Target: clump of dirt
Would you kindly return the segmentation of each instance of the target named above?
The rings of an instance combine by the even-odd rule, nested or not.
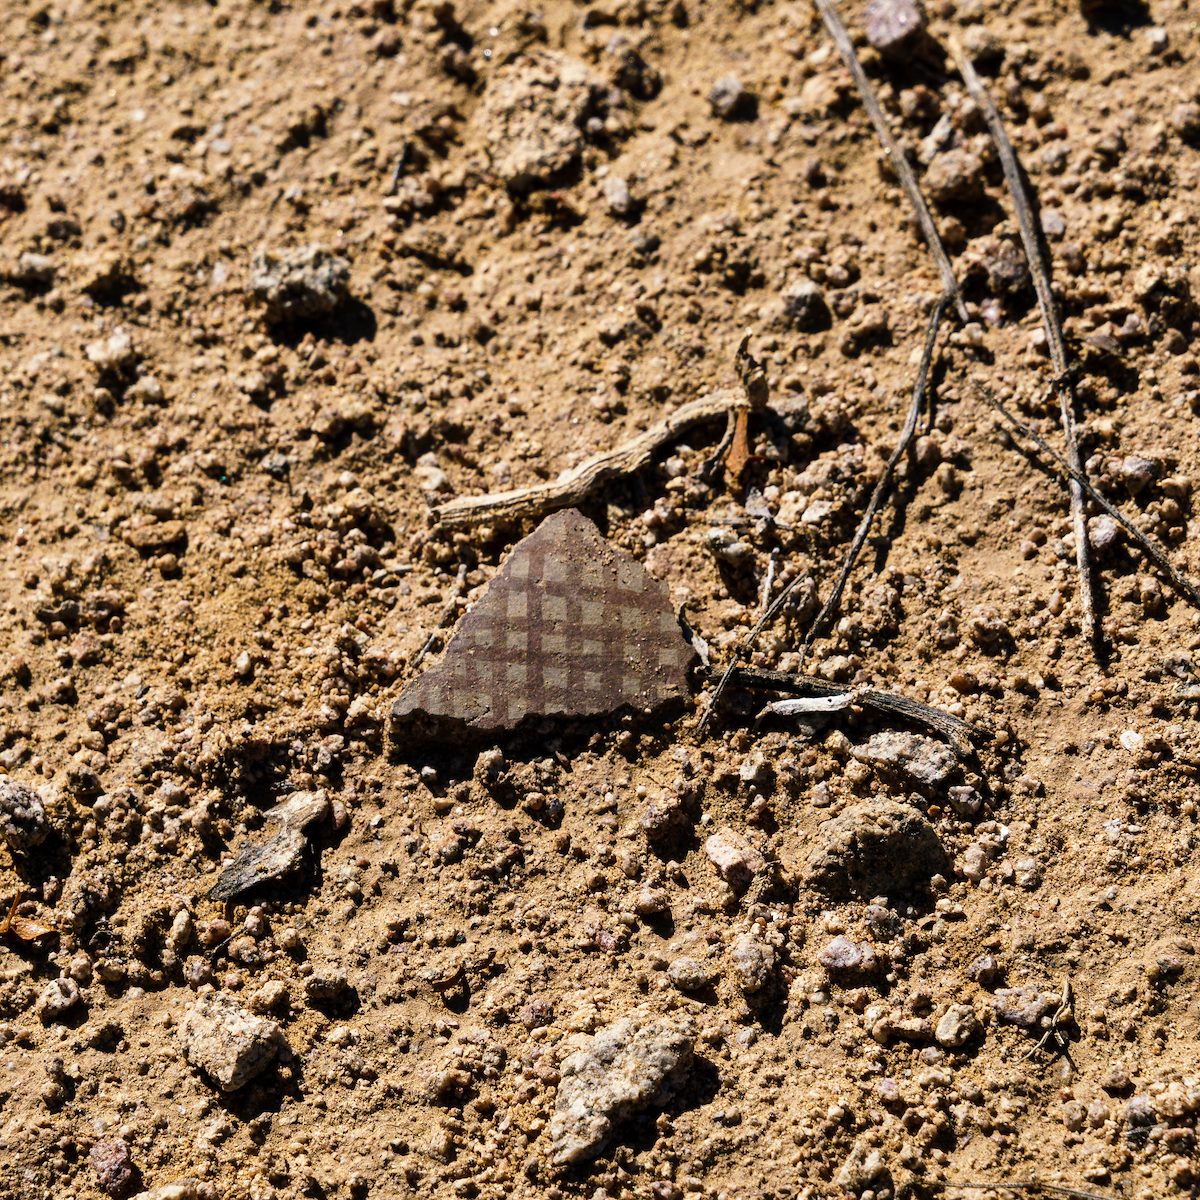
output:
[[[1108,516],[1088,512],[1108,656],[1099,662],[1082,637],[1072,526],[1062,481],[1017,453],[973,381],[1059,444],[1046,343],[994,145],[943,48],[955,35],[984,76],[1035,191],[1072,359],[1088,478],[1195,579],[1200,234],[1188,204],[1200,185],[1200,33],[1187,3],[928,4],[916,50],[880,55],[856,0],[842,11],[896,135],[926,188],[970,310],[940,344],[929,413],[828,632],[802,663],[827,683],[898,693],[990,731],[973,755],[862,708],[756,720],[765,699],[734,688],[701,735],[702,680],[681,720],[620,715],[473,748],[447,741],[397,755],[386,722],[395,698],[530,526],[438,531],[429,511],[450,497],[541,483],[735,379],[734,352],[746,327],[769,380],[769,408],[753,414],[740,484],[709,468],[721,427],[705,425],[583,505],[608,541],[662,581],[720,669],[779,589],[797,580],[794,605],[759,638],[750,666],[789,672],[899,433],[940,280],[842,62],[808,5],[379,0],[337,4],[110,5],[56,0],[9,14],[0,70],[0,912],[19,901],[0,935],[0,1190],[5,1196],[290,1197],[447,1196],[963,1196],[962,1184],[1031,1180],[1142,1200],[1196,1194],[1199,885],[1196,876],[1200,620]],[[279,806],[299,792],[321,808],[250,891],[229,885],[279,831]]]

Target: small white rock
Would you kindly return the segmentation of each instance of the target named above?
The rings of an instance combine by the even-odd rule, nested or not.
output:
[[[705,847],[706,854],[724,880],[736,891],[746,891],[756,875],[765,868],[763,856],[748,843],[744,838],[728,827],[721,827],[706,840]]]
[[[80,1002],[82,997],[78,984],[68,976],[50,982],[41,994],[35,1006],[35,1012],[44,1025],[62,1021]]]

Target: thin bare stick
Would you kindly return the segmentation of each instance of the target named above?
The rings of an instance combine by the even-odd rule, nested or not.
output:
[[[760,591],[760,609],[765,610],[769,603],[774,582],[779,551],[777,547],[771,551],[766,572]]]
[[[944,293],[936,303],[931,313],[924,348],[908,414],[895,447],[875,487],[833,588],[808,630],[799,649],[801,665],[813,640],[823,632],[836,614],[846,585],[859,555],[869,536],[873,522],[889,491],[893,472],[912,442],[920,416],[926,404],[928,381],[941,322],[950,298]]]
[[[880,140],[888,154],[895,172],[910,201],[926,241],[941,273],[944,291],[952,298],[961,320],[966,323],[969,318],[953,269],[933,219],[911,167],[892,135],[886,119],[854,48],[853,44],[831,0],[813,0],[855,83]]]
[[[1110,1200],[1110,1197],[1103,1194],[1050,1183],[1045,1183],[1035,1180],[1024,1181],[961,1183],[950,1185],[961,1189],[984,1190],[1047,1192],[1079,1200]]]
[[[1055,373],[1060,403],[1060,421],[1066,449],[1066,458],[1072,469],[1070,492],[1080,599],[1087,636],[1095,648],[1100,645],[1102,633],[1095,605],[1084,499],[1085,489],[1076,476],[1085,476],[1076,433],[1074,388],[1068,368],[1065,341],[1052,290],[1050,269],[1045,257],[1019,161],[994,102],[982,83],[970,60],[952,36],[949,40],[950,51],[969,93],[982,110],[1000,159],[1003,172],[1016,212],[1020,234],[1029,264]]]
[[[1126,518],[1122,512],[1097,490],[1083,474],[1074,470],[1068,461],[1052,447],[1031,427],[1016,416],[980,381],[972,380],[976,390],[988,405],[1002,417],[1017,433],[1033,442],[1041,452],[1047,456],[1068,481],[1077,484],[1090,499],[1121,525],[1142,551],[1167,578],[1176,591],[1196,608],[1200,609],[1200,590],[1171,564],[1164,551],[1154,544],[1147,535]]]
[[[446,529],[464,528],[486,523],[510,523],[581,503],[602,484],[616,477],[630,474],[649,461],[655,452],[692,426],[719,416],[729,416],[739,409],[754,408],[756,396],[739,389],[721,389],[681,407],[669,416],[616,448],[594,455],[576,467],[562,473],[558,479],[534,486],[474,497],[461,497],[436,507],[433,511],[437,524]],[[744,338],[738,354],[744,354]]]
[[[413,660],[412,667],[417,667],[434,648],[440,637],[440,630],[451,624],[457,611],[457,601],[462,592],[467,572],[467,563],[460,563],[453,589],[439,617],[437,626]]]

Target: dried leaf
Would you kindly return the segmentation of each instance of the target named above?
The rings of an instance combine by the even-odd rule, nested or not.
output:
[[[8,922],[6,932],[10,932],[22,941],[35,941],[41,938],[51,936],[57,936],[59,932],[56,928],[43,924],[38,921],[19,916],[12,916]]]
[[[35,920],[18,915],[17,910],[20,900],[19,894],[13,898],[8,914],[0,923],[0,935],[10,934],[23,941],[35,941],[41,938],[58,934],[59,930]]]

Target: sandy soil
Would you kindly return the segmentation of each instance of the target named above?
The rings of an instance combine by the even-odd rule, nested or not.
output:
[[[979,379],[1055,441],[1045,343],[999,167],[977,110],[937,49],[888,64],[861,42],[864,62],[933,202],[971,309],[939,350],[935,409],[847,592],[841,619],[805,664],[829,680],[896,690],[994,731],[979,758],[922,781],[863,747],[894,728],[864,712],[754,723],[762,697],[737,696],[700,738],[694,709],[672,725],[619,718],[476,750],[393,746],[387,712],[431,634],[480,593],[524,527],[439,534],[428,509],[453,496],[540,482],[733,378],[733,350],[746,327],[770,377],[772,410],[751,426],[754,459],[740,488],[702,476],[721,426],[704,426],[587,507],[608,538],[659,576],[721,663],[753,622],[773,555],[776,587],[806,573],[823,597],[903,421],[938,277],[842,63],[807,4],[632,0],[574,3],[15,3],[0,3],[0,760],[11,823],[0,849],[0,903],[58,936],[0,936],[0,1193],[15,1200],[136,1194],[213,1198],[460,1196],[984,1197],[987,1181],[1040,1181],[1133,1200],[1200,1195],[1197,808],[1198,616],[1104,520],[1091,523],[1110,657],[1099,664],[1081,636],[1069,508],[1062,483],[1017,452],[972,384]],[[1200,31],[1195,0],[1081,5],[1064,0],[943,1],[929,7],[932,38],[957,35],[980,64],[1038,196],[1078,384],[1081,432],[1090,479],[1195,578],[1200,576],[1192,493],[1197,475]],[[562,1172],[550,1148],[563,1059],[629,1015],[694,1033],[691,1064],[617,1127],[600,1156]],[[837,822],[899,804],[932,827],[947,859],[927,888],[887,887],[904,845],[850,895],[813,872]],[[293,792],[325,793],[301,869],[257,895],[220,904],[208,896],[224,863],[267,832],[266,810]],[[184,1051],[198,999],[220,993],[278,1030],[276,1062],[227,1092]],[[279,297],[262,266],[313,245],[336,257],[323,292]],[[768,631],[754,662],[793,669],[811,602]],[[754,881],[739,895],[705,850],[714,831],[741,847]]]

